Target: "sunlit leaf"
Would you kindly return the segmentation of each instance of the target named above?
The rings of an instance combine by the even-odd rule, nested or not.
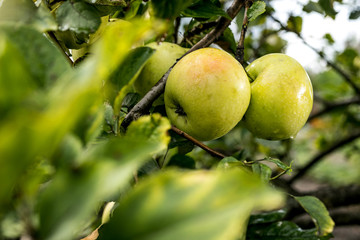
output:
[[[255,1],[249,9],[248,12],[248,21],[251,22],[255,20],[255,19],[266,11],[266,3],[263,1]]]
[[[316,226],[318,232],[320,236],[325,236],[332,232],[334,228],[335,224],[331,217],[330,216],[325,206],[320,200],[313,196],[304,196],[300,197],[294,197],[306,211],[312,218]]]
[[[243,239],[247,220],[254,208],[264,208],[269,209],[279,207],[283,202],[280,194],[267,187],[255,176],[238,169],[224,171],[194,171],[188,172],[166,171],[144,180],[120,202],[109,222],[99,230],[101,240],[112,239],[135,239],[140,240],[145,239],[150,240],[154,239],[159,240],[205,239],[209,240],[216,239]]]
[[[138,128],[145,130],[145,136],[142,137],[141,133],[131,129],[132,124],[129,127],[130,134],[122,138],[117,138],[101,142],[94,145],[88,149],[79,157],[78,166],[73,170],[66,168],[58,173],[43,194],[39,204],[42,236],[47,239],[72,239],[76,234],[81,232],[82,223],[86,221],[96,209],[101,202],[119,195],[123,189],[128,185],[130,180],[135,172],[151,155],[163,150],[168,143],[170,139],[166,137],[169,124],[166,119],[154,116],[157,119],[146,117],[134,122]]]
[[[162,146],[162,150],[166,149],[168,144],[170,141],[170,137],[167,132],[171,127],[170,123],[167,118],[162,117],[160,114],[151,114],[153,115],[144,116],[135,121],[131,123],[127,130],[126,136],[131,137],[135,139],[146,139],[149,141],[154,141],[158,142],[160,138],[163,145]]]

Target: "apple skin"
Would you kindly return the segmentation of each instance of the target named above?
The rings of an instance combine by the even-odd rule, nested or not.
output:
[[[167,71],[176,61],[176,60],[182,56],[186,53],[188,49],[182,47],[176,44],[167,42],[163,42],[159,43],[153,42],[146,45],[148,47],[155,49],[156,51],[148,60],[141,71],[134,83],[134,88],[136,92],[143,96],[154,86]]]
[[[284,54],[279,54],[275,53],[266,55],[252,62],[246,69],[251,82],[251,99],[249,107],[244,117],[245,127],[257,137],[269,140],[281,140],[290,138],[294,138],[306,122],[312,109],[313,103],[313,91],[310,79],[303,67],[294,59]]]
[[[218,138],[229,132],[242,118],[249,104],[250,98],[250,84],[247,76],[242,66],[231,55],[224,51],[213,48],[203,48],[190,53],[181,59],[173,68],[168,77],[164,93],[166,113],[171,123],[181,130],[201,141],[206,141]]]

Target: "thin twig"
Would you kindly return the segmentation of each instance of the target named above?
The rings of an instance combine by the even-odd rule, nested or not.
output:
[[[248,18],[247,14],[248,10],[251,5],[252,4],[248,1],[246,1],[245,6],[243,22],[242,27],[241,33],[238,45],[236,51],[235,57],[239,62],[242,65],[244,65],[244,48],[245,36],[247,31],[248,23]]]
[[[344,78],[344,79],[353,89],[356,93],[356,94],[360,96],[360,87],[355,83],[350,75],[343,70],[337,65],[328,59],[322,51],[320,51],[311,45],[307,42],[305,40],[301,34],[289,28],[283,24],[282,23],[282,22],[271,15],[269,15],[273,20],[279,24],[282,29],[288,32],[291,32],[297,35],[302,41],[302,42],[316,53],[327,63],[327,65],[331,67]]]
[[[322,152],[321,152],[316,155],[303,167],[298,170],[297,174],[296,174],[289,180],[288,181],[289,185],[293,183],[304,175],[310,169],[315,165],[324,157],[344,146],[359,138],[360,136],[360,131],[356,133],[352,134],[346,138],[334,144],[327,149]]]
[[[121,124],[122,129],[124,132],[132,121],[137,119],[141,116],[148,112],[152,104],[164,91],[166,82],[169,74],[172,69],[176,63],[171,67],[169,69],[155,85],[132,109],[125,117]],[[212,43],[221,35],[230,24],[232,20],[238,13],[244,4],[245,0],[234,0],[233,4],[229,8],[227,12],[231,19],[222,17],[218,19],[216,27],[211,31],[202,39],[180,58],[176,62],[189,53],[204,47],[208,47]]]
[[[314,119],[332,111],[355,104],[360,104],[360,98],[356,97],[354,98],[353,98],[329,104],[323,109],[317,112],[311,114],[308,120],[308,122],[309,122]]]
[[[178,33],[181,22],[181,18],[179,17],[178,16],[175,20],[174,31],[173,38],[174,36],[174,43],[177,43],[178,41]]]
[[[204,144],[200,142],[191,136],[174,126],[172,126],[171,129],[172,130],[179,135],[187,139],[207,152],[211,155],[220,159],[222,159],[226,157],[226,156],[210,148]]]

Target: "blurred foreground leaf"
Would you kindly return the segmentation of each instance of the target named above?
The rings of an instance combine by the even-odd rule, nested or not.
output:
[[[83,231],[83,224],[87,221],[94,215],[100,203],[115,197],[119,195],[128,184],[136,171],[151,155],[163,150],[170,140],[165,136],[171,124],[164,118],[155,122],[149,117],[144,117],[133,123],[155,134],[151,134],[151,140],[146,139],[141,133],[134,133],[123,138],[117,138],[102,142],[95,145],[86,150],[80,158],[80,166],[74,169],[64,169],[58,172],[50,184],[41,196],[39,204],[41,231],[42,238],[55,240],[72,239]]]
[[[169,170],[144,180],[120,202],[109,222],[99,230],[101,240],[114,239],[162,240],[203,239],[209,240],[216,239],[243,239],[246,229],[247,221],[253,209],[271,209],[279,207],[283,204],[283,199],[281,194],[263,184],[257,177],[238,169],[224,171],[215,170],[211,171],[194,171],[188,172]]]
[[[18,25],[22,24],[33,27],[38,30],[42,32],[53,30],[57,30],[57,24],[54,18],[51,14],[48,8],[42,4],[37,8],[32,1],[24,0],[2,0],[0,6],[0,22],[10,22],[14,23]]]
[[[57,47],[52,43],[40,32],[26,26],[18,25],[9,24],[0,24],[0,33],[4,34],[17,48],[21,53],[25,59],[26,63],[31,75],[40,87],[49,87],[65,73],[71,70],[71,66],[66,60],[64,56]]]

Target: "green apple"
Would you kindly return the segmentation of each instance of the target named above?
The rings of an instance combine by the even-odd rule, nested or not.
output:
[[[176,60],[182,56],[186,53],[188,49],[182,47],[176,44],[167,42],[155,43],[157,42],[153,42],[146,45],[148,47],[155,49],[156,51],[148,60],[141,71],[134,83],[134,88],[136,92],[143,96],[154,86],[167,71],[176,61]]]
[[[246,69],[251,82],[251,99],[249,107],[245,115],[244,120],[246,128],[252,132],[257,137],[270,140],[281,140],[295,137],[296,135],[306,122],[312,109],[313,101],[313,91],[311,82],[304,68],[294,59],[284,54],[268,54],[252,62]]]
[[[164,96],[166,112],[172,124],[178,128],[199,140],[203,141],[215,139],[224,135],[232,129],[242,118],[249,104],[250,98],[250,84],[247,76],[242,66],[229,54],[223,50],[212,48],[203,48],[190,53],[181,59],[174,67],[170,73],[166,84]]]

